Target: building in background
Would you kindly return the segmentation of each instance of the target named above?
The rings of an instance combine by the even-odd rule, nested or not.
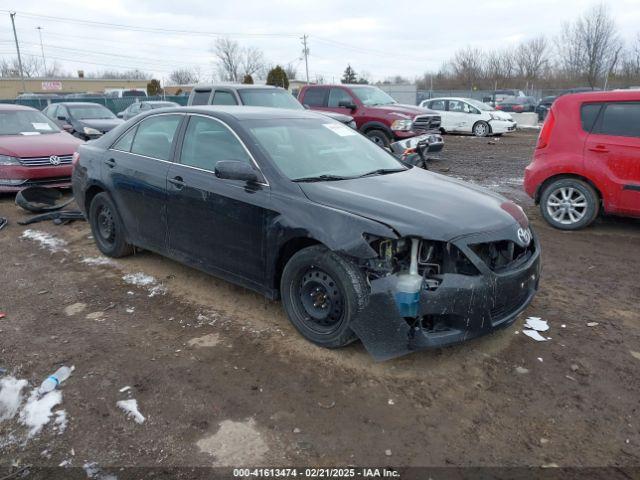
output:
[[[42,94],[61,95],[73,93],[103,93],[107,90],[120,89],[146,89],[148,84],[151,79],[98,79],[76,78],[25,78],[24,82],[26,90],[23,89],[21,78],[0,78],[0,99],[14,99],[19,95],[25,93]]]

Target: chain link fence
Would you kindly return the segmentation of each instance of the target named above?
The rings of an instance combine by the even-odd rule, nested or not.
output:
[[[138,97],[125,97],[121,98],[113,97],[98,97],[76,98],[61,98],[47,99],[43,98],[27,99],[18,99],[0,100],[0,103],[11,104],[16,104],[28,106],[41,110],[54,103],[71,102],[86,102],[97,103],[103,105],[115,114],[126,109],[130,105],[136,102],[149,100],[156,101],[173,101],[183,106],[187,104],[188,96],[181,95],[179,96],[160,96]]]

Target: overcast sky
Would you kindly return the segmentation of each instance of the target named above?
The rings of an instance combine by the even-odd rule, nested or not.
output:
[[[257,46],[263,50],[268,62],[297,65],[298,78],[305,78],[300,35],[309,35],[309,71],[311,80],[320,74],[328,81],[338,81],[348,62],[359,73],[365,71],[373,81],[397,74],[412,78],[430,70],[435,70],[459,48],[469,45],[486,49],[503,47],[540,34],[556,37],[563,25],[593,5],[594,1],[572,0],[471,0],[437,2],[353,0],[246,0],[224,1],[189,0],[111,0],[105,1],[67,0],[1,0],[0,5],[4,26],[0,31],[0,57],[15,55],[8,10],[17,10],[16,26],[23,53],[27,55],[41,55],[37,27],[41,25],[46,59],[55,60],[67,71],[140,68],[162,79],[174,68],[196,66],[208,77],[214,70],[210,47],[217,35],[228,36],[246,46]],[[640,0],[605,0],[618,25],[620,36],[630,41],[640,30]],[[133,27],[159,30],[152,32],[71,22],[67,19],[120,24]]]

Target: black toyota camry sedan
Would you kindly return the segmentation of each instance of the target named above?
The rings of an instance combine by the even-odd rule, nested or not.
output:
[[[376,359],[387,359],[413,351],[460,342],[511,324],[532,299],[539,285],[540,247],[521,208],[498,195],[473,185],[404,164],[344,124],[312,112],[268,108],[203,106],[157,110],[134,118],[97,140],[80,146],[74,160],[73,187],[76,200],[89,220],[97,246],[106,256],[121,257],[132,253],[135,247],[147,249],[259,292],[272,299],[280,298],[291,322],[306,339],[325,347],[341,347],[359,338]]]

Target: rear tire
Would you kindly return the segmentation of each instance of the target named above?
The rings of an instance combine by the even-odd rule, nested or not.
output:
[[[599,198],[594,189],[587,183],[575,178],[562,178],[551,182],[545,186],[540,198],[540,209],[543,216],[550,225],[561,230],[577,230],[587,227],[597,218],[599,211]]]
[[[369,290],[365,276],[354,263],[320,245],[305,248],[293,255],[284,268],[280,286],[283,306],[291,322],[302,335],[311,342],[326,348],[336,348],[345,346],[358,339],[350,327],[352,320],[368,304]]]
[[[99,250],[106,256],[117,258],[127,256],[134,252],[134,247],[126,241],[126,235],[123,223],[114,203],[106,191],[98,194],[93,198],[89,207],[89,220],[93,236]]]
[[[377,129],[368,130],[365,135],[372,141],[382,148],[389,148],[391,141],[390,139],[384,131]]]

